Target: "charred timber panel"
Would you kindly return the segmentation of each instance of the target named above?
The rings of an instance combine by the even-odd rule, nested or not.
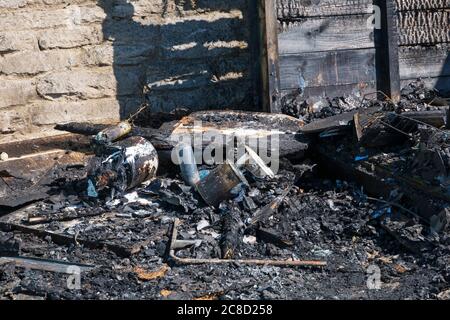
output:
[[[282,95],[302,87],[305,93],[316,95],[340,95],[355,91],[366,91],[370,89],[376,89],[372,83],[384,73],[379,71],[374,74],[372,79],[366,78],[368,68],[361,70],[355,69],[355,64],[360,63],[362,58],[348,59],[349,68],[360,75],[356,77],[341,77],[341,71],[344,67],[342,58],[336,63],[321,62],[310,56],[306,57],[307,52],[326,52],[339,56],[338,50],[350,50],[366,48],[381,48],[385,28],[378,33],[367,27],[368,10],[373,1],[325,1],[277,0],[279,27],[279,39]],[[403,84],[410,80],[420,77],[426,78],[427,83],[439,90],[441,94],[448,95],[449,67],[448,43],[450,39],[449,16],[450,0],[392,0],[392,6],[397,17],[400,73],[400,78]],[[337,76],[331,76],[333,69],[323,71],[326,65],[335,66]],[[383,61],[379,58],[375,64],[381,66]],[[378,81],[378,86],[386,81],[382,79]]]
[[[448,62],[449,56],[450,44],[443,44],[429,47],[418,46],[410,47],[399,47],[400,65],[400,73],[401,79],[415,79],[420,77],[424,78],[431,77],[450,76],[450,63]]]
[[[327,16],[346,15],[366,13],[370,5],[372,5],[372,0],[329,0],[315,1],[293,0],[277,0],[277,14],[279,20],[293,20],[306,17],[321,16]]]
[[[372,93],[376,91],[376,85],[375,80],[371,82],[361,83],[355,83],[343,85],[320,86],[318,87],[309,87],[305,88],[303,95],[305,97],[338,97],[343,95],[353,93],[358,94],[363,97],[365,94]],[[283,96],[297,92],[297,90],[293,89],[286,89],[281,91]]]
[[[446,8],[450,7],[450,0],[396,0],[396,7],[398,11],[415,10],[437,9]]]
[[[303,86],[303,88],[343,85],[350,84],[359,84],[363,85],[367,83],[375,80],[375,49],[363,49],[361,50],[329,51],[329,52],[304,53],[296,55],[282,56],[280,60],[280,68],[282,76],[281,89],[297,89]]]
[[[450,42],[450,30],[449,25],[450,13],[446,8],[438,11],[425,10],[421,11],[412,11],[398,12],[398,18],[400,37],[400,45],[431,44]]]
[[[323,18],[312,18],[299,21],[284,21],[280,23],[279,46],[281,55],[295,53],[334,50],[369,48],[375,47],[374,30],[366,26],[370,15],[356,15],[354,16],[343,16]]]
[[[383,1],[377,2],[380,8],[381,18],[381,30],[376,30],[381,40],[381,45],[379,50],[376,53],[377,77],[377,89],[382,91],[390,97],[394,102],[398,102],[400,99],[400,77],[399,64],[398,43],[399,41],[398,26],[395,15],[394,0],[387,0]]]

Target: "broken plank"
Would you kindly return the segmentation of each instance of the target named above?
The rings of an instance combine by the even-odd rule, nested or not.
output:
[[[49,195],[50,188],[48,187],[36,186],[38,187],[28,189],[23,192],[14,192],[4,197],[0,198],[0,216],[5,213],[8,213],[12,209],[18,208],[25,205],[41,200],[46,199]]]
[[[243,223],[240,217],[241,213],[238,207],[233,205],[230,209],[223,213],[222,218],[222,235],[220,243],[221,253],[223,259],[231,259],[234,257],[236,249],[240,244],[242,237],[242,227]]]
[[[315,134],[330,130],[333,130],[345,128],[349,128],[350,125],[354,118],[354,115],[358,113],[358,109],[353,111],[344,113],[323,119],[318,120],[304,126],[301,130],[302,133],[307,134]]]

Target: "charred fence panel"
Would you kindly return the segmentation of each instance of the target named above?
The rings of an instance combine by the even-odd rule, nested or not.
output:
[[[321,95],[338,96],[352,92],[372,92],[378,89],[385,89],[380,87],[385,69],[382,62],[386,59],[378,54],[385,49],[386,28],[378,29],[377,10],[372,7],[379,2],[371,0],[347,0],[343,1],[325,0],[321,1],[277,0],[277,16],[279,24],[279,45],[282,93],[286,94],[300,90],[304,92],[305,98],[309,95]],[[445,95],[449,94],[450,79],[449,70],[449,0],[424,1],[404,0],[395,0],[393,3],[395,11],[398,36],[398,62],[400,66],[400,77],[402,86],[414,79],[425,78],[428,84],[438,89]]]
[[[450,32],[450,0],[419,1],[407,0],[397,0],[397,10],[399,34],[400,75],[403,83],[406,83],[413,79],[420,77],[425,78],[429,85],[434,87],[440,91],[443,95],[450,96]]]
[[[372,0],[346,1],[337,2],[332,0],[312,2],[308,2],[296,0],[278,0],[279,40],[280,53],[281,87],[283,94],[298,90],[302,90],[306,96],[311,95],[341,95],[343,91],[362,90],[374,90],[376,77],[375,60],[375,38],[374,29],[367,26],[370,16],[368,9],[372,3]]]

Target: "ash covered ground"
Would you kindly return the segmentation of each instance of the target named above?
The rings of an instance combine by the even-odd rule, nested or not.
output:
[[[92,270],[81,273],[79,290],[67,287],[71,275],[20,268],[11,263],[0,264],[0,299],[312,299],[450,299],[450,245],[448,227],[437,235],[429,233],[429,226],[410,215],[405,222],[403,210],[373,200],[362,186],[347,180],[338,173],[325,170],[312,154],[301,161],[281,159],[280,170],[275,178],[257,178],[248,174],[249,185],[235,199],[223,202],[218,208],[209,207],[193,189],[185,184],[177,173],[168,173],[153,180],[148,186],[135,189],[113,200],[88,201],[80,195],[81,181],[85,174],[84,167],[64,166],[58,168],[50,186],[53,191],[49,198],[34,204],[26,216],[40,219],[40,230],[62,234],[65,240],[61,242],[48,235],[34,235],[3,223],[0,235],[0,256],[22,256],[96,266]],[[236,263],[228,264],[178,265],[168,256],[174,218],[181,219],[177,240],[186,240],[186,245],[175,252],[178,257],[197,259],[221,258],[223,254],[224,216],[230,216],[234,224],[234,259],[296,260],[318,260],[327,262],[326,267],[294,267],[254,266]],[[353,109],[353,98],[339,100],[345,105],[335,105],[336,101],[315,103],[309,106],[296,97],[285,102],[284,111],[308,122]],[[420,86],[407,89],[403,105],[418,109],[429,106],[422,101],[435,98],[420,92]],[[259,210],[278,198],[283,200],[278,209],[251,228],[247,224]],[[396,225],[399,214],[403,220],[395,235],[386,231],[383,224]],[[402,239],[418,244],[419,251],[403,244]],[[378,267],[380,286],[376,287]],[[310,112],[315,107],[315,115]]]

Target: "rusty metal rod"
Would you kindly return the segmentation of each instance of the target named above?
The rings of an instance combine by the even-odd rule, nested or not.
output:
[[[328,264],[324,261],[292,260],[293,261],[285,260],[270,260],[248,259],[203,259],[181,258],[177,257],[174,250],[178,231],[177,231],[180,221],[177,217],[174,221],[173,226],[172,234],[169,251],[169,256],[176,264],[185,265],[217,264],[234,264],[232,263],[251,265],[267,265],[285,267],[296,267],[300,266],[317,267],[324,267]]]

